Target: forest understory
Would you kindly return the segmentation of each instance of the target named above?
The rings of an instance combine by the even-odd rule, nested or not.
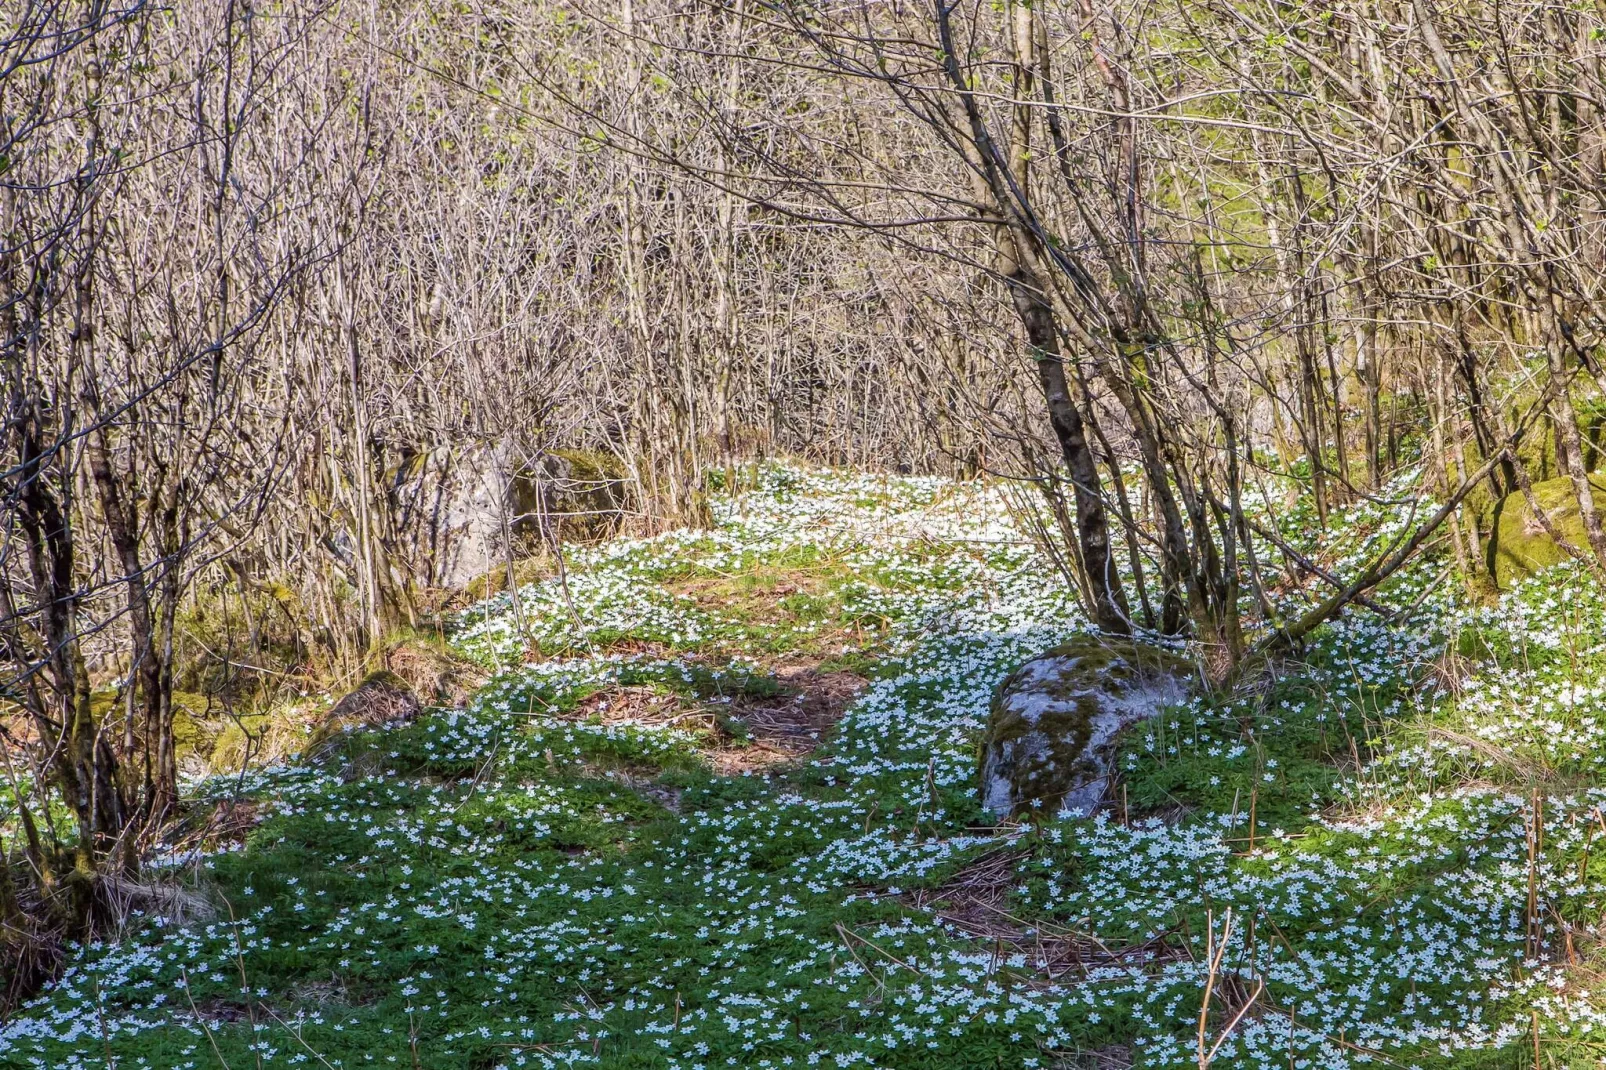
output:
[[[714,527],[605,542],[573,555],[567,570],[483,601],[452,619],[446,644],[486,676],[466,702],[347,730],[285,763],[208,776],[183,788],[192,836],[158,862],[166,902],[142,904],[117,936],[74,951],[66,974],[0,1028],[0,1063],[38,1067],[765,1067],[1480,1066],[1593,1064],[1606,1053],[1600,917],[1606,900],[1602,768],[1606,760],[1606,595],[1580,567],[1561,564],[1482,604],[1445,579],[1444,553],[1429,554],[1320,633],[1302,657],[1282,657],[1138,726],[1121,743],[1120,786],[1097,816],[998,823],[977,805],[977,744],[995,685],[1017,664],[1090,626],[1019,526],[997,485],[765,465],[714,499]],[[1369,558],[1404,526],[1405,487],[1395,502],[1336,513],[1323,537],[1297,508],[1281,518],[1285,536],[1330,569]],[[1286,589],[1290,612],[1320,592]]]
[[[1532,1068],[1606,1066],[1606,629],[1606,5],[1522,0],[9,0],[0,4],[0,1065],[44,1070],[714,1068]]]

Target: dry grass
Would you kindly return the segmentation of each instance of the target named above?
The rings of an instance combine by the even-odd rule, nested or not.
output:
[[[729,715],[746,726],[749,736],[746,747],[723,747],[711,755],[716,771],[728,776],[801,760],[820,745],[864,687],[865,679],[847,671],[821,672],[817,660],[775,666],[773,672],[783,691],[772,698],[739,697],[728,704]]]
[[[58,919],[53,919],[32,894],[35,890],[31,885],[16,889],[20,894],[8,916],[0,919],[0,1019],[21,1001],[31,997],[50,979],[58,975],[67,946],[64,928]]]
[[[1477,661],[1451,650],[1447,650],[1430,664],[1428,671],[1438,691],[1458,697],[1463,693],[1465,682],[1477,675],[1480,667]]]
[[[1442,739],[1467,748],[1501,768],[1507,770],[1525,782],[1533,784],[1550,784],[1555,782],[1555,771],[1544,764],[1522,757],[1481,738],[1438,725],[1433,725],[1428,728],[1429,739]]]
[[[331,752],[345,733],[362,728],[371,729],[394,723],[413,721],[422,711],[422,705],[413,690],[397,675],[385,669],[370,674],[357,687],[337,701],[319,721],[304,752],[307,757],[314,760]]]
[[[424,704],[462,708],[485,681],[487,674],[483,668],[450,652],[443,645],[413,640],[401,640],[391,645],[382,657],[383,667],[403,681]]]
[[[1111,947],[1087,930],[1019,917],[1010,910],[1009,892],[1019,881],[1016,865],[1027,854],[1024,850],[1006,846],[984,853],[934,891],[922,890],[901,897],[902,901],[942,920],[951,930],[992,950],[996,969],[1014,970],[1001,965],[1012,955],[1023,954],[1029,964],[1022,980],[1032,985],[1085,977],[1090,968],[1167,961],[1186,956],[1187,951],[1169,941],[1170,934],[1162,934],[1141,944]]]
[[[1054,1061],[1052,1070],[1129,1070],[1134,1064],[1132,1049],[1127,1045],[1110,1045],[1097,1048],[1070,1052],[1061,1051],[1050,1053]]]
[[[101,889],[119,930],[136,911],[148,915],[159,915],[180,926],[196,922],[210,922],[218,916],[217,908],[199,887],[182,884],[176,874],[168,877],[148,876],[137,880],[114,875],[101,876]]]

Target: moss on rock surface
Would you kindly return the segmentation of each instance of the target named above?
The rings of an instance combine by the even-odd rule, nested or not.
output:
[[[1003,681],[994,696],[982,750],[980,785],[982,806],[1001,817],[1026,813],[1090,815],[1105,797],[1116,739],[1125,728],[1184,698],[1195,666],[1175,653],[1127,638],[1085,635],[1069,641],[1022,665]]]
[[[222,728],[220,708],[205,695],[176,690],[171,694],[173,733],[176,756],[181,765],[189,765],[191,769],[204,768]],[[94,692],[91,697],[91,708],[98,721],[119,720],[124,716],[123,705],[127,700],[127,693],[118,689],[105,689]],[[143,707],[136,709],[136,732],[143,733],[145,723]]]
[[[1524,495],[1519,491],[1506,496],[1502,501],[1494,537],[1492,561],[1497,582],[1503,587],[1536,571],[1568,560],[1568,555],[1552,538],[1532,512]],[[1533,483],[1534,497],[1563,538],[1578,548],[1587,550],[1588,542],[1571,482],[1567,477]],[[1606,475],[1595,474],[1589,477],[1599,503],[1606,504]]]
[[[552,450],[543,463],[548,499],[546,507],[551,514],[563,518],[563,530],[567,538],[591,543],[609,537],[617,531],[625,503],[624,485],[629,473],[616,455],[600,451],[577,449]]]

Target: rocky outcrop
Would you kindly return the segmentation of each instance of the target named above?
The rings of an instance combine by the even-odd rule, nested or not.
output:
[[[459,589],[507,567],[509,559],[527,556],[542,538],[541,523],[560,525],[563,539],[585,541],[613,535],[623,514],[625,471],[613,455],[589,450],[554,450],[530,463],[509,444],[464,450],[439,449],[409,454],[388,473],[391,536],[414,574],[424,577],[429,586]]]
[[[1022,665],[1000,684],[992,703],[980,767],[981,805],[1000,818],[1026,814],[1090,816],[1107,794],[1118,736],[1129,726],[1158,712],[1162,707],[1184,700],[1198,672],[1190,662],[1174,653],[1130,639],[1089,635],[1071,640]]]

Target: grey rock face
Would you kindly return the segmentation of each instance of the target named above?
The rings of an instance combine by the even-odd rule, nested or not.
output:
[[[440,549],[441,586],[458,588],[508,563],[504,524],[518,525],[519,508],[507,449],[497,449],[459,457],[445,484],[444,500],[438,513],[440,533],[435,540]]]
[[[515,523],[519,506],[511,477],[512,451],[506,447],[437,448],[421,453],[409,453],[388,475],[388,519],[393,541],[408,560],[409,569],[431,586],[458,588],[507,563],[504,520]]]
[[[1130,725],[1154,715],[1164,706],[1184,700],[1196,672],[1190,662],[1173,653],[1129,639],[1088,635],[1076,638],[1021,666],[1000,685],[993,701],[979,769],[982,806],[1001,818],[1025,814],[1089,816],[1104,801],[1113,772],[1113,756],[1118,736]]]
[[[395,542],[403,546],[416,574],[426,577],[429,585],[457,589],[507,566],[509,555],[521,556],[561,524],[564,539],[584,541],[612,534],[622,515],[624,473],[610,455],[582,450],[553,450],[532,463],[508,443],[457,450],[443,447],[410,455],[389,475],[389,509]]]

